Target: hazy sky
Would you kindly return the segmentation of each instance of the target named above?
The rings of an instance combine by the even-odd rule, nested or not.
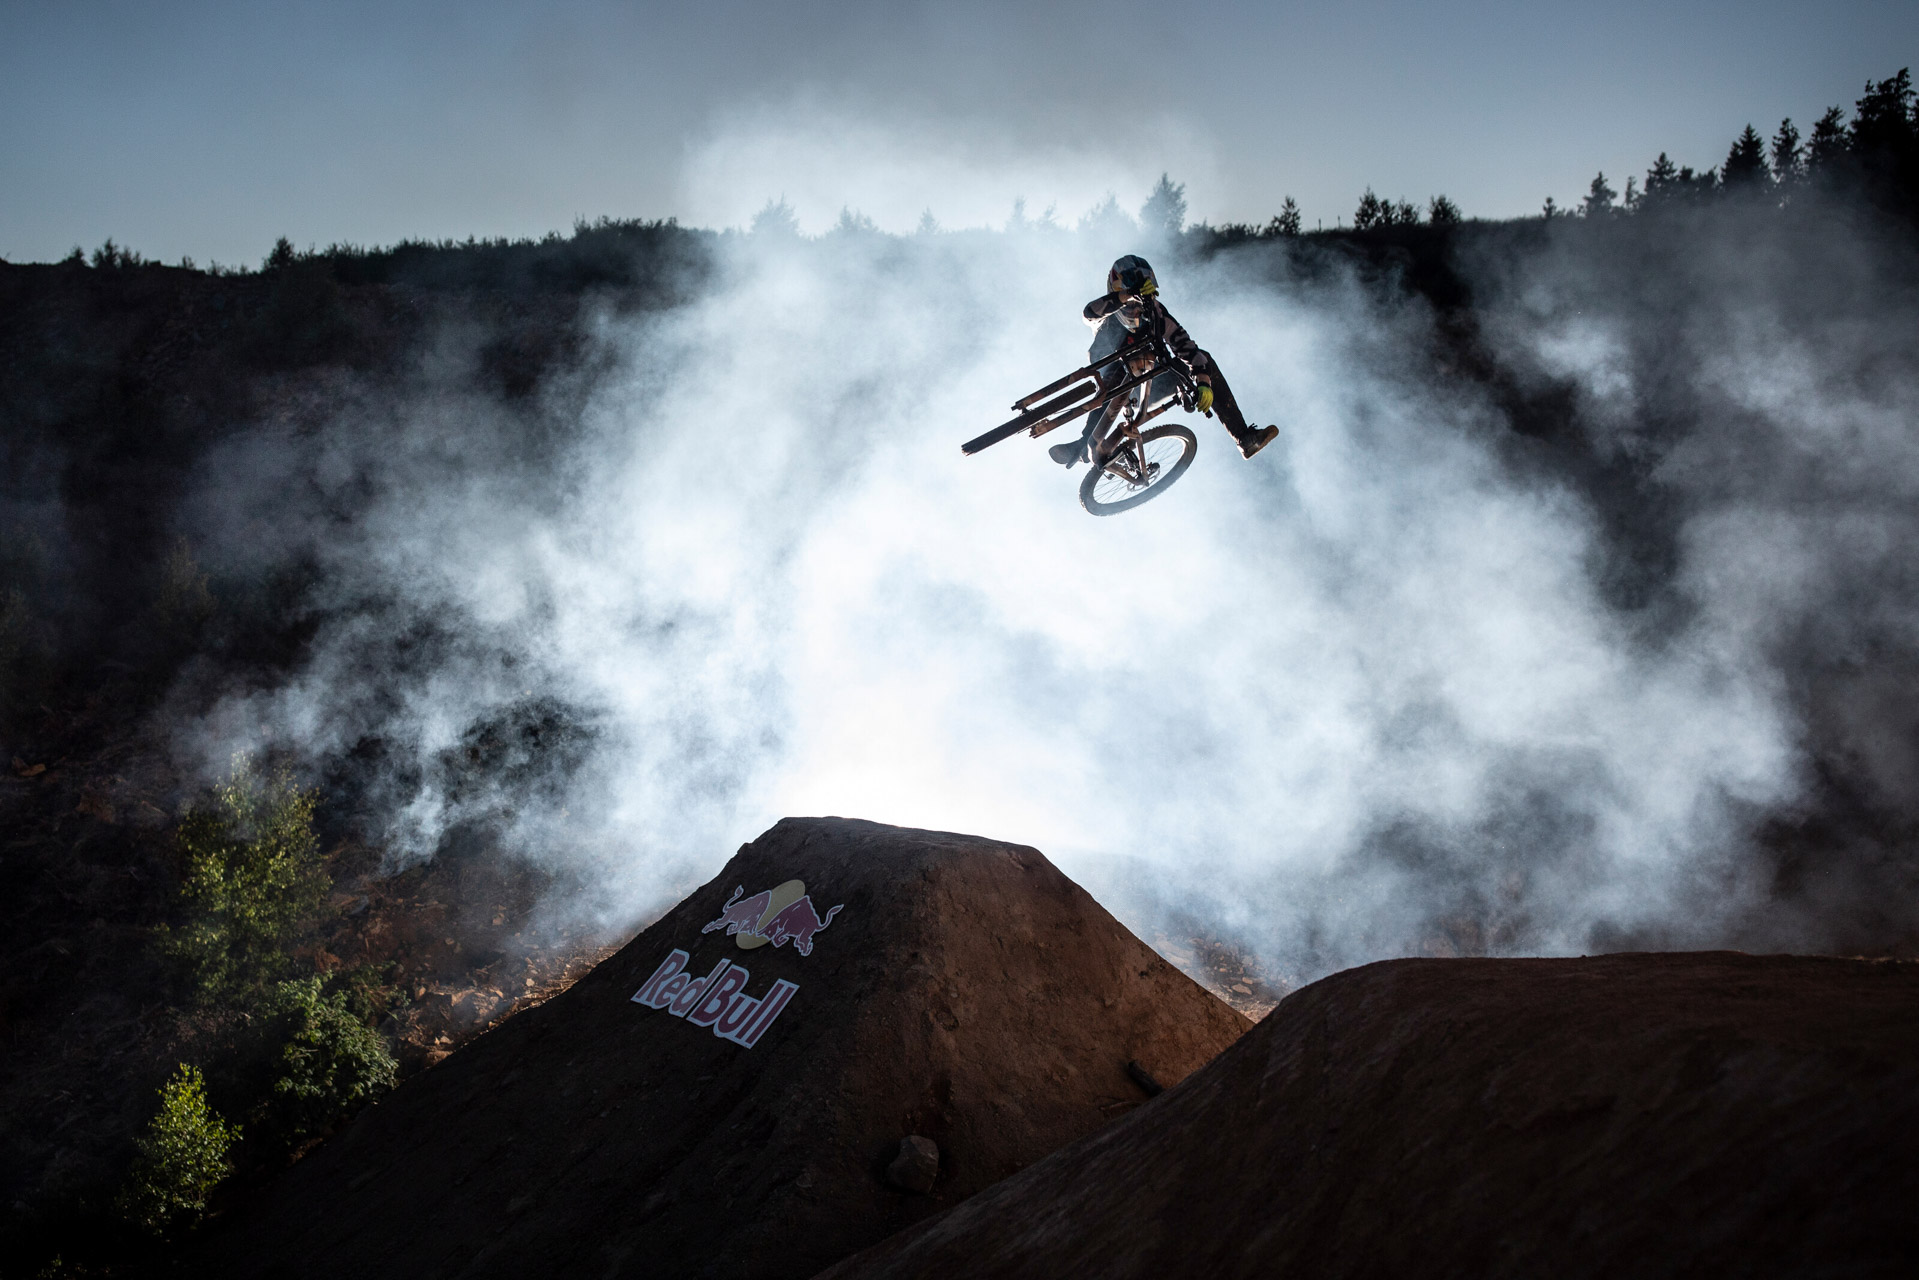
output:
[[[928,208],[948,227],[1004,222],[1015,196],[1070,221],[1110,190],[1133,208],[1162,169],[1187,183],[1192,218],[1263,221],[1290,192],[1312,224],[1349,216],[1362,188],[1420,201],[1444,191],[1474,215],[1509,216],[1577,198],[1597,169],[1621,184],[1662,150],[1695,167],[1717,164],[1739,127],[1810,119],[1919,57],[1919,4],[1905,0],[1590,3],[1368,0],[1339,3],[902,3],[730,0],[667,4],[558,0],[542,3],[28,3],[0,0],[0,257],[45,260],[110,236],[152,256],[255,263],[280,234],[299,244],[538,233],[604,214],[732,226],[783,194],[816,231],[848,204],[899,230]]]

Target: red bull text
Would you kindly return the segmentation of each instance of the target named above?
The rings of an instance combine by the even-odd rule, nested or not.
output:
[[[750,975],[747,969],[722,958],[704,978],[694,979],[684,971],[691,958],[687,951],[675,948],[630,1000],[668,1013],[695,1025],[709,1028],[716,1036],[751,1049],[766,1032],[798,989],[796,984],[777,979],[764,997],[756,999],[742,993]]]

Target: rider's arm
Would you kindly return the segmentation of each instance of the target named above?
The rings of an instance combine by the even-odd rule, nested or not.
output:
[[[1100,296],[1087,303],[1083,310],[1083,318],[1088,324],[1096,327],[1121,306],[1125,300],[1121,295],[1109,293]]]
[[[1157,310],[1160,321],[1160,333],[1172,354],[1197,382],[1208,385],[1211,380],[1211,365],[1206,355],[1165,307],[1154,298],[1151,303]]]

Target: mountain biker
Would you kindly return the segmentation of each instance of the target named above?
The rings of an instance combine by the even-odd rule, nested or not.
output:
[[[1197,384],[1197,409],[1214,412],[1238,444],[1243,457],[1249,459],[1279,434],[1276,426],[1248,427],[1226,382],[1208,353],[1198,347],[1159,299],[1155,274],[1146,260],[1133,254],[1117,259],[1109,271],[1106,294],[1086,304],[1082,317],[1097,330],[1087,358],[1093,362],[1129,345],[1143,345],[1158,336]],[[1089,443],[1124,410],[1124,397],[1089,415],[1081,438],[1051,447],[1049,457],[1069,468],[1088,455]],[[1127,365],[1138,363],[1132,373],[1143,373],[1151,364],[1130,360],[1111,363],[1099,374],[1103,387],[1109,390],[1127,376]],[[1162,375],[1149,386],[1152,402],[1173,393],[1172,375]]]

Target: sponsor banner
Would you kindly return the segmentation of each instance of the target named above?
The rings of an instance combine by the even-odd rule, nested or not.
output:
[[[716,1036],[751,1049],[779,1016],[797,989],[797,984],[777,979],[765,996],[757,999],[743,993],[751,973],[745,968],[722,958],[706,976],[695,979],[686,970],[691,954],[675,948],[630,1000],[655,1009],[661,1009],[694,1025],[709,1028]]]

